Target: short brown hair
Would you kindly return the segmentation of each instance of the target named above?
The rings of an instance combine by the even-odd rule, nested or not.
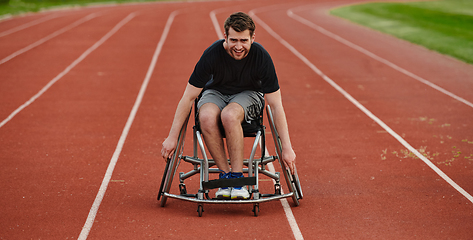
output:
[[[255,29],[255,25],[252,19],[248,14],[241,12],[237,12],[232,14],[225,20],[224,27],[225,33],[228,37],[228,32],[231,26],[236,32],[242,32],[246,30],[250,30],[250,36],[253,36]]]

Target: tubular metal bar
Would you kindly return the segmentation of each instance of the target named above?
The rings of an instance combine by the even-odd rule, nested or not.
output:
[[[278,175],[267,170],[260,169],[260,173],[261,173],[275,180],[279,180],[279,175]]]
[[[291,192],[286,194],[273,196],[265,198],[256,199],[238,200],[228,200],[206,199],[200,199],[189,197],[178,195],[168,193],[164,193],[165,196],[177,199],[182,200],[199,203],[216,204],[245,204],[258,203],[270,201],[284,198],[291,197],[295,193]]]
[[[196,131],[196,134],[198,141],[199,146],[201,150],[201,152],[203,156],[203,162],[201,165],[201,180],[200,189],[203,189],[202,182],[204,181],[208,181],[208,174],[209,174],[208,170],[209,162],[206,154],[202,137],[199,131]]]
[[[195,125],[193,128],[193,157],[196,158],[198,157],[197,146],[197,138],[196,134],[197,136],[196,131],[197,131]]]
[[[195,169],[188,172],[180,175],[180,180],[184,180],[200,172],[200,171],[199,167],[198,169]]]
[[[254,172],[256,179],[256,185],[254,185],[254,189],[257,191],[259,188],[258,173],[257,164],[253,164],[254,157],[258,146],[259,145],[259,141],[261,137],[261,130],[259,130],[256,135],[255,138],[250,155],[250,157],[248,160],[248,176],[251,177],[253,176],[253,170],[255,167],[256,165],[255,174]],[[249,186],[249,191],[252,192],[252,190],[253,186]]]
[[[272,162],[274,162],[277,158],[273,156],[268,156],[264,157],[262,161],[260,162],[265,165],[266,164]]]
[[[198,165],[202,164],[203,160],[204,159],[195,158],[197,157],[184,156],[183,159],[184,161],[194,164],[198,164]]]
[[[261,136],[261,131],[258,131],[255,138],[251,152],[250,157],[248,161],[249,175],[249,177],[252,177],[253,171],[253,162],[254,156],[256,152],[257,147],[259,144],[259,140]]]

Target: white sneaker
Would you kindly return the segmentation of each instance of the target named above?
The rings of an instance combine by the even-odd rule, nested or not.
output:
[[[230,199],[231,195],[231,188],[227,187],[223,187],[225,188],[219,188],[216,193],[216,198],[219,199]],[[226,173],[223,171],[221,171],[219,175],[219,179],[229,179],[231,176],[231,172]]]
[[[242,186],[244,187],[233,187],[231,191],[231,198],[232,200],[239,199],[248,199],[249,197],[249,193],[246,186]]]
[[[216,198],[219,199],[230,199],[232,190],[231,189],[231,188],[226,187],[224,188],[219,188],[217,192],[216,193]]]

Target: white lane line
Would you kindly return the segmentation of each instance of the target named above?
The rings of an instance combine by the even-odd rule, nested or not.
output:
[[[79,240],[83,240],[87,239],[95,219],[97,213],[101,203],[103,199],[117,162],[123,147],[128,134],[140,105],[151,77],[156,65],[159,56],[170,29],[175,16],[179,13],[175,11],[170,14],[162,34],[160,41],[159,41],[146,75],[141,87],[138,95],[127,121],[115,150],[108,167],[100,187],[93,204],[90,210],[86,221],[78,238]],[[133,13],[128,16],[133,17]]]
[[[253,18],[269,33],[283,45],[287,48],[310,68],[344,96],[346,98],[384,129],[404,146],[408,149],[423,161],[427,165],[449,184],[459,192],[471,202],[473,203],[473,197],[456,183],[429,160],[421,154],[405,140],[382,121],[361,104],[347,92],[326,75],[314,65],[304,56],[291,45],[275,32],[264,22],[259,18],[252,12]]]
[[[74,61],[46,85],[36,94],[32,97],[29,100],[19,107],[0,123],[0,128],[4,126],[7,123],[16,115],[32,103],[37,99],[44,93],[54,84],[58,81],[83,60],[92,52],[96,49],[115,33],[126,23],[134,17],[134,14],[131,14],[120,22],[111,30],[98,41],[88,49],[78,58]],[[88,15],[92,18],[94,16]]]
[[[17,56],[30,50],[57,36],[79,25],[96,17],[98,15],[94,13],[92,13],[83,18],[82,18],[75,22],[39,40],[15,52],[5,58],[1,60],[0,59],[0,64],[2,64],[12,59]]]
[[[222,30],[219,25],[216,16],[217,13],[223,10],[224,9],[217,9],[219,10],[214,10],[209,13],[210,17],[214,26],[214,28],[219,39],[223,39],[224,37]]]
[[[288,199],[280,199],[282,206],[291,229],[296,240],[302,240],[304,239],[293,213],[291,208],[287,200]],[[217,34],[219,38],[223,39],[224,38],[223,34],[220,29],[216,15],[219,12],[223,11],[223,9],[219,9],[210,12],[210,17],[212,21]],[[276,172],[272,163],[269,163],[268,166],[270,171],[274,173]],[[267,149],[266,148],[265,151],[267,155],[268,153]],[[283,190],[281,189],[282,194]],[[275,183],[274,179],[273,182]]]
[[[3,37],[8,35],[19,31],[33,26],[44,22],[55,18],[59,17],[59,15],[53,15],[51,14],[39,19],[37,19],[32,21],[21,25],[10,29],[2,32],[0,33],[0,37]]]
[[[456,95],[425,79],[412,73],[405,69],[400,67],[389,61],[361,47],[333,33],[321,27],[306,19],[301,17],[294,13],[293,9],[289,9],[287,12],[288,16],[313,29],[339,42],[360,52],[400,72],[418,81],[427,85],[432,88],[457,100],[473,108],[473,104],[465,99]],[[296,9],[302,8],[307,10],[307,6],[303,6],[304,7],[294,8]]]

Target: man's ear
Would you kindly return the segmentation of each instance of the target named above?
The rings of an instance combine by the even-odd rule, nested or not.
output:
[[[252,44],[255,40],[255,35],[256,35],[254,31],[253,34],[253,35],[251,39],[251,42]]]

